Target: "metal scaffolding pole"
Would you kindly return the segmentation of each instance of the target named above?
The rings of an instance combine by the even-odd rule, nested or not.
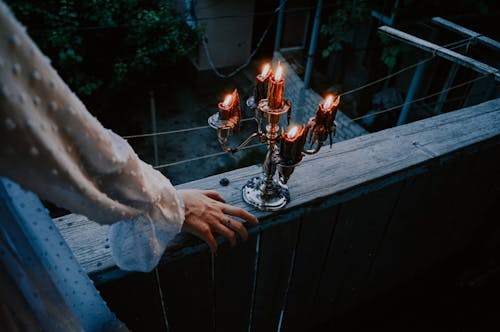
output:
[[[150,91],[150,106],[151,122],[152,132],[155,133],[157,132],[156,113],[156,106],[154,94],[154,91]],[[158,148],[157,135],[153,136],[154,157],[154,166],[157,166],[159,163]]]
[[[274,52],[279,51],[280,48],[282,35],[283,25],[284,9],[286,0],[280,0],[280,9],[278,15],[276,31],[274,48]]]
[[[319,33],[320,23],[322,8],[323,0],[318,0],[315,13],[315,17],[312,30],[310,44],[305,72],[304,79],[304,87],[305,89],[309,88],[315,53],[316,51],[317,42]]]
[[[444,58],[453,61],[455,65],[453,70],[446,83],[447,84],[454,79],[454,74],[460,65],[467,67],[479,73],[492,75],[496,81],[500,81],[500,71],[497,69],[474,59],[448,49],[388,26],[383,26],[378,29],[392,37],[429,52],[432,52],[436,55]],[[397,125],[401,125],[406,122],[406,118],[410,108],[410,103],[413,99],[417,91],[424,72],[424,66],[419,65],[416,70],[408,91],[404,106],[398,119]],[[441,95],[438,105],[443,103],[446,96]]]

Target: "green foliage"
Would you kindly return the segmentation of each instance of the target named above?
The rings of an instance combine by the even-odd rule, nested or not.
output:
[[[367,0],[338,0],[334,2],[336,6],[333,12],[333,15],[329,16],[327,23],[323,24],[321,27],[320,32],[328,41],[328,46],[322,50],[322,55],[324,58],[328,57],[331,53],[342,50],[344,44],[351,41],[353,29],[355,25],[367,20],[369,17],[369,8]]]
[[[182,17],[173,12],[171,1],[167,0],[153,1],[124,0],[120,1],[108,0],[91,0],[87,1],[65,0],[27,1],[13,1],[10,5],[19,20],[28,27],[29,32],[43,51],[51,58],[53,63],[68,84],[81,95],[95,94],[100,88],[120,90],[134,82],[140,87],[161,73],[161,69],[173,65],[181,59],[189,56],[198,44],[199,33],[190,29],[183,21]]]
[[[383,46],[380,57],[381,61],[389,68],[393,68],[396,65],[398,57],[400,54],[411,51],[411,47],[404,43],[396,42],[390,37],[383,33],[379,33],[378,35],[381,42]]]

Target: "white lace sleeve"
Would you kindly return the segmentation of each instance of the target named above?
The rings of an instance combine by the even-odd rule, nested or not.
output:
[[[112,224],[109,229],[108,235],[111,245],[112,254],[117,265],[124,270],[128,270],[146,272],[151,271],[158,263],[168,243],[180,230],[180,225],[153,220],[146,215],[142,215],[132,219],[117,222]]]
[[[114,256],[119,266],[131,270],[150,270],[157,262],[167,243],[181,228],[184,218],[184,209],[175,189],[167,178],[139,159],[128,143],[120,137],[102,126],[88,111],[76,95],[72,93],[11,13],[4,3],[0,2],[0,175],[6,176],[35,192],[41,197],[73,212],[85,215],[96,222],[109,224],[124,219],[110,229]]]

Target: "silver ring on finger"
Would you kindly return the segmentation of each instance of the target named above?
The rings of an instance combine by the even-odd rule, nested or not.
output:
[[[231,220],[229,219],[228,219],[222,223],[227,227],[230,228],[231,224]]]

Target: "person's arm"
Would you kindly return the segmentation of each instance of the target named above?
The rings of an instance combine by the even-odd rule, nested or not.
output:
[[[73,212],[85,215],[96,222],[108,224],[121,220],[126,220],[112,225],[110,231],[114,255],[119,266],[125,269],[149,270],[156,265],[168,242],[180,230],[186,217],[184,229],[204,239],[213,251],[217,248],[211,232],[217,232],[232,240],[235,231],[246,237],[246,230],[239,224],[235,227],[221,229],[220,225],[228,219],[227,214],[238,216],[254,224],[257,220],[246,211],[225,205],[216,194],[198,191],[177,192],[168,179],[149,165],[141,161],[127,142],[117,135],[106,129],[92,116],[74,93],[70,90],[10,12],[6,5],[0,1],[0,135],[0,175],[6,176],[35,192],[41,197]],[[198,216],[194,211],[216,212],[204,217]]]

